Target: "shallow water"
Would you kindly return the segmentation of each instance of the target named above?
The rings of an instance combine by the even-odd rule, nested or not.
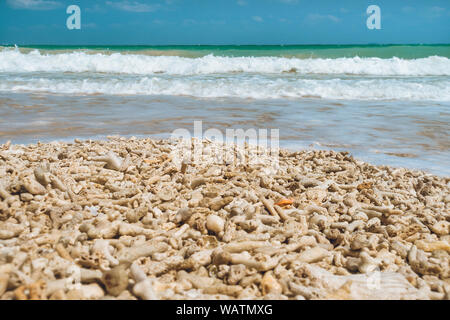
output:
[[[450,175],[448,160],[450,156],[450,104],[445,102],[353,101],[314,99],[290,100],[286,99],[264,100],[229,98],[204,99],[188,97],[160,96],[120,96],[104,95],[86,96],[22,93],[0,93],[0,143],[11,139],[14,143],[27,143],[60,139],[70,140],[75,137],[88,138],[100,138],[110,135],[169,137],[176,128],[185,128],[194,136],[194,121],[201,119],[203,132],[210,128],[217,128],[225,135],[225,129],[280,129],[280,146],[292,149],[309,148],[321,148],[350,151],[357,158],[374,163],[421,169],[440,175]]]

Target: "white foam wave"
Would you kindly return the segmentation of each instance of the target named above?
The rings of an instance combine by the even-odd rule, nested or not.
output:
[[[376,58],[362,58],[358,57],[329,59],[315,58],[306,59],[274,57],[226,57],[210,55],[198,58],[189,58],[173,56],[154,56],[116,53],[110,54],[91,54],[84,52],[76,51],[68,53],[48,54],[43,54],[36,49],[28,53],[23,53],[16,49],[5,48],[0,53],[0,72],[91,72],[148,75],[162,73],[176,75],[217,74],[238,73],[264,73],[275,74],[289,72],[295,72],[299,74],[341,74],[391,76],[424,76],[428,75],[441,76],[450,76],[450,59],[438,56],[409,60],[397,58],[384,59]]]
[[[450,81],[440,81],[435,83],[406,81],[398,79],[371,79],[353,80],[331,79],[326,80],[308,79],[280,79],[276,80],[256,76],[247,78],[237,77],[218,78],[213,80],[208,79],[148,77],[129,79],[112,78],[104,79],[50,79],[46,78],[32,79],[11,79],[11,81],[0,82],[0,90],[11,92],[43,92],[67,94],[88,94],[135,95],[161,95],[190,96],[202,98],[212,98],[227,97],[261,99],[296,98],[354,99],[359,100],[423,100],[450,101]]]

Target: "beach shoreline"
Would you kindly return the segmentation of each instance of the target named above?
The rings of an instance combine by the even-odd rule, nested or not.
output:
[[[163,139],[111,137],[107,140],[81,140],[23,145],[3,144],[0,152],[0,299],[450,299],[450,177],[441,177],[420,171],[372,165],[355,159],[347,153],[324,150],[279,150],[278,154],[260,153],[256,160],[244,157],[250,147],[224,147],[207,140],[200,141],[203,158],[190,160],[176,158],[180,141]],[[212,152],[233,153],[232,161],[219,162]]]
[[[298,148],[311,146],[351,152],[355,157],[371,163],[426,170],[434,174],[450,176],[450,169],[445,164],[450,156],[449,132],[450,70],[450,45],[424,45],[264,46],[170,46],[166,47],[140,46],[89,46],[81,48],[70,46],[58,46],[27,48],[0,47],[0,143],[10,140],[22,143],[79,137],[96,139],[111,134],[142,137],[153,136],[169,136],[174,130],[183,129],[191,130],[194,121],[202,121],[205,129],[217,129],[224,132],[228,129],[263,130],[280,129],[280,147]]]

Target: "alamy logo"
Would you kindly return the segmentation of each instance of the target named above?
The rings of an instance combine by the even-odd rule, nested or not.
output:
[[[81,10],[79,6],[75,5],[71,5],[67,7],[66,13],[71,15],[67,18],[66,25],[69,30],[77,29],[81,29]]]
[[[375,5],[370,5],[367,9],[367,14],[370,15],[367,19],[366,24],[368,29],[372,30],[375,29],[381,29],[381,10],[379,6]]]
[[[275,170],[278,168],[279,144],[279,129],[271,129],[269,134],[268,129],[227,129],[224,135],[219,129],[211,128],[203,132],[202,125],[202,121],[194,121],[194,136],[186,129],[179,128],[172,132],[171,138],[177,140],[181,139],[172,150],[172,159],[176,165],[181,165],[181,163],[202,164],[208,163],[215,164],[254,165],[261,165],[269,167]]]

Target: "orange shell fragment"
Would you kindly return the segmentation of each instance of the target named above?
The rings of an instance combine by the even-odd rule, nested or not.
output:
[[[292,205],[294,201],[292,200],[294,199],[282,199],[276,203],[275,204],[275,205],[282,206]]]

